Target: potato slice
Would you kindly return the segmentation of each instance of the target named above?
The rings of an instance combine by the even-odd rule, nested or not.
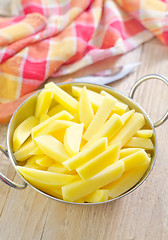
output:
[[[135,112],[134,108],[133,110],[131,110],[125,113],[121,116],[122,121],[123,119],[124,124],[126,124],[128,122]]]
[[[59,163],[55,163],[51,165],[48,167],[48,171],[53,172],[59,173],[72,174],[74,175],[77,174],[75,170],[70,171],[66,169],[63,165],[58,162]]]
[[[116,144],[111,146],[106,150],[94,158],[84,164],[78,168],[76,170],[80,177],[85,180],[92,177],[108,166],[112,164],[118,160],[119,156],[120,148],[120,144]]]
[[[63,105],[58,104],[57,105],[50,109],[48,113],[48,114],[50,117],[53,116],[58,113],[66,109],[62,106]]]
[[[100,95],[101,94],[95,92],[91,90],[87,90],[88,95],[91,102],[94,113],[96,113],[101,104],[102,104],[104,97]],[[73,96],[80,98],[82,92],[82,88],[81,87],[73,86],[72,87],[72,92]]]
[[[120,110],[120,114],[124,114],[128,109],[128,105],[120,101],[110,94],[103,90],[99,93],[103,96],[109,96],[114,99],[116,100],[116,102],[113,109],[111,110],[113,111],[118,110]],[[114,114],[113,113],[112,111],[111,114],[110,115]]]
[[[94,116],[94,114],[90,100],[87,92],[86,87],[83,87],[80,98],[79,105],[79,114],[80,122],[83,123],[84,123],[85,128],[89,128],[88,127]]]
[[[82,150],[94,143],[95,141],[103,137],[107,137],[108,141],[110,141],[114,134],[115,135],[117,133],[124,123],[119,115],[115,114],[113,114],[105,124],[99,129],[98,129],[96,134],[92,137],[91,138],[83,147]]]
[[[113,144],[120,142],[121,142],[121,147],[125,145],[128,141],[137,131],[138,130],[145,124],[145,120],[143,115],[140,113],[135,113],[130,119],[119,131],[112,139],[110,143],[109,143],[110,145]]]
[[[34,138],[40,135],[46,134],[58,129],[60,129],[60,127],[56,127],[55,121],[58,120],[71,120],[73,117],[70,113],[64,110],[63,111],[46,120],[35,127],[32,128],[31,133],[32,138]],[[69,122],[69,125],[68,126],[72,125],[74,123]],[[65,123],[66,124],[65,122],[62,122],[63,124]],[[60,124],[62,123],[60,122],[57,123],[61,123]]]
[[[80,178],[76,175],[71,175],[58,173],[54,173],[52,172],[39,170],[25,167],[17,166],[17,169],[23,177],[31,183],[36,182],[36,183],[38,187],[38,183],[41,186],[46,187],[49,189],[51,189],[56,186],[61,186],[77,180]]]
[[[55,138],[62,143],[64,143],[64,137],[66,129],[67,128],[63,128],[59,129],[55,131],[50,133],[50,135],[51,135]]]
[[[47,114],[42,114],[40,117],[40,123],[45,121],[45,120],[49,119],[49,115]]]
[[[37,144],[29,137],[25,142],[19,149],[19,150],[14,153],[14,156],[17,161],[23,161],[27,159],[32,155],[33,155],[33,151],[35,151],[37,147]]]
[[[153,150],[154,148],[154,146],[152,142],[149,138],[141,138],[137,137],[133,137],[123,146],[128,147],[143,148],[149,150]]]
[[[37,157],[38,156],[31,156],[27,161],[25,165],[24,166],[24,167],[37,169],[40,170],[47,170],[47,168],[43,166],[41,166],[36,163]]]
[[[83,122],[82,124],[76,124],[66,129],[66,131],[64,137],[64,146],[66,150],[69,154],[71,156],[72,156],[78,153],[79,152],[82,136],[84,126]]]
[[[124,162],[123,162],[120,160],[111,165],[104,169],[92,178],[85,180],[79,180],[72,183],[66,185],[62,187],[62,189],[63,199],[69,201],[76,201],[76,200],[86,196],[91,193],[108,184],[120,178],[123,173],[124,169]]]
[[[40,155],[42,156],[38,155],[40,156],[36,156],[36,163],[39,165],[43,167],[46,167],[47,168],[55,162],[53,159],[45,155]]]
[[[40,119],[41,115],[46,114],[47,114],[48,111],[53,97],[53,91],[51,90],[42,90],[39,94],[37,98],[35,110],[35,117],[39,119]]]
[[[102,104],[96,113],[87,129],[83,136],[84,139],[88,140],[98,132],[96,131],[102,127],[109,116],[110,113],[116,101],[111,98],[107,96],[105,96]]]
[[[13,139],[13,150],[16,152],[20,147],[26,140],[30,135],[31,131],[32,128],[36,126],[39,122],[39,120],[33,116],[30,116],[21,123],[18,126],[15,130],[14,132]]]
[[[145,138],[149,138],[153,136],[153,130],[147,129],[142,129],[138,131],[137,131],[135,135],[133,136],[138,137]]]
[[[72,170],[77,168],[81,166],[83,164],[87,162],[91,159],[95,157],[107,149],[108,144],[107,142],[107,138],[102,138],[100,139],[90,146],[77,154],[74,156],[63,162],[63,164],[68,170]]]
[[[121,178],[111,183],[103,188],[104,189],[108,189],[109,191],[109,195],[111,198],[115,198],[119,196],[127,191],[133,187],[138,183],[145,173],[149,166],[150,162],[151,161],[148,161],[144,163],[139,165],[139,166],[131,170],[124,173],[121,177]]]
[[[120,153],[119,158],[120,159],[124,158],[134,153],[139,151],[140,150],[142,149],[140,148],[124,148],[126,149],[121,149]]]
[[[65,107],[65,109],[72,111],[74,111],[74,112],[78,110],[78,106],[79,104],[77,100],[75,99],[70,95],[63,90],[58,86],[52,82],[45,84],[45,89],[50,89],[54,90],[54,93],[53,98],[60,104]]]
[[[98,190],[97,190],[94,192],[84,197],[84,201],[87,202],[92,203],[103,202],[108,200],[109,190],[105,189],[100,189]]]
[[[125,171],[127,171],[136,167],[141,164],[145,162],[149,162],[150,160],[146,152],[144,151],[146,150],[142,150],[142,149],[138,151],[124,158],[123,158],[120,160],[118,161],[123,161],[125,166]]]
[[[63,144],[50,135],[43,135],[34,139],[37,144],[39,147],[43,152],[45,154],[49,157],[61,163],[67,159],[69,158],[69,157],[64,148]]]

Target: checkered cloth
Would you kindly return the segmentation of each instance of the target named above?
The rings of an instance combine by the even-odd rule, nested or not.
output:
[[[123,54],[135,48],[142,43],[150,39],[155,35],[165,44],[168,45],[168,3],[164,0],[81,0],[62,0],[58,1],[50,0],[20,0],[20,6],[18,7],[19,17],[5,18],[0,18],[0,102],[3,103],[16,99],[34,90],[38,87],[50,76],[60,76],[74,72],[86,66],[115,55]]]

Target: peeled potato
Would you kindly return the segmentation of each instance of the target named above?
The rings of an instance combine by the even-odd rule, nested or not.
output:
[[[36,126],[39,122],[37,118],[33,116],[31,116],[26,119],[15,129],[13,137],[13,149],[15,153],[26,140],[30,135],[31,131],[32,128]]]
[[[129,109],[129,106],[107,92],[103,90],[99,93],[85,87],[71,86],[64,86],[67,91],[52,83],[47,83],[44,88],[38,95],[35,110],[35,116],[31,116],[19,125],[14,134],[13,141],[14,156],[20,166],[17,167],[22,176],[31,184],[38,189],[54,197],[62,199],[66,201],[78,203],[99,203],[118,196],[124,193],[137,184],[144,175],[150,163],[154,148],[153,139],[149,139],[153,133],[152,129],[147,129],[146,121],[143,114],[137,112],[133,109]],[[146,129],[142,129],[145,125]]]

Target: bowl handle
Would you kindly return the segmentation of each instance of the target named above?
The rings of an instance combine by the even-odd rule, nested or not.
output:
[[[6,177],[0,172],[0,180],[1,180],[5,183],[11,187],[15,188],[16,189],[20,189],[18,190],[24,189],[27,185],[27,183],[23,181],[23,184],[21,185],[16,183],[12,181]],[[8,153],[7,149],[6,151],[0,144],[0,151],[8,158],[9,158]]]
[[[129,92],[129,97],[132,98],[133,98],[134,94],[136,90],[140,84],[147,80],[153,79],[157,79],[163,81],[168,87],[168,82],[167,78],[163,77],[164,76],[153,74],[149,74],[151,75],[147,75],[141,78],[135,83],[131,89],[130,94]],[[154,126],[155,128],[163,124],[168,118],[168,111],[167,111],[162,118],[158,120],[158,121],[154,123]]]

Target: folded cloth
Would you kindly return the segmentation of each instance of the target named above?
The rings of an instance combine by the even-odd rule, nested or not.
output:
[[[34,90],[38,87],[50,76],[60,76],[74,72],[86,66],[115,55],[123,54],[135,48],[144,42],[156,35],[164,44],[168,45],[168,18],[167,14],[168,8],[168,3],[164,0],[79,0],[65,0],[61,1],[47,0],[12,0],[17,2],[15,7],[18,16],[8,18],[0,17],[0,102],[5,103],[16,99]]]

